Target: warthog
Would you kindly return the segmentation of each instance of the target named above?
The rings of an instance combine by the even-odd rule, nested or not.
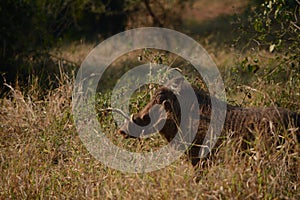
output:
[[[117,132],[127,138],[130,137],[137,137],[142,134],[146,135],[152,132],[158,132],[164,136],[168,142],[171,142],[178,132],[180,122],[182,121],[181,116],[181,110],[178,99],[175,94],[183,96],[186,89],[186,83],[181,78],[170,81],[165,87],[159,87],[148,104],[138,113],[131,115],[131,119],[126,121],[124,125]],[[264,108],[245,108],[228,104],[225,120],[221,134],[221,136],[225,134],[242,136],[245,142],[255,138],[255,134],[264,134],[269,138],[277,132],[280,128],[285,131],[289,131],[296,134],[297,139],[300,143],[300,114],[291,111],[283,108],[272,107]],[[212,111],[211,106],[211,97],[204,91],[193,87],[198,101],[199,108],[195,108],[191,102],[186,109],[190,110],[195,109],[199,109],[199,122],[196,135],[194,138],[190,147],[186,152],[191,160],[193,166],[197,166],[200,160],[201,146],[207,133],[208,128],[211,120],[211,115]],[[221,141],[217,141],[215,147],[219,145]],[[241,146],[247,147],[247,142]],[[133,131],[138,133],[131,134]],[[175,90],[174,89],[174,84],[176,85]]]

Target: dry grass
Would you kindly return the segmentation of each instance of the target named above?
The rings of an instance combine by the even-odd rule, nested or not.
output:
[[[39,80],[34,80],[26,89],[18,88],[12,88],[9,94],[0,100],[0,199],[170,199],[300,199],[300,146],[291,138],[287,138],[281,146],[266,146],[259,134],[248,150],[242,151],[238,148],[241,142],[239,138],[227,138],[209,162],[209,167],[204,169],[200,180],[197,184],[194,179],[197,174],[184,156],[169,166],[161,170],[143,174],[127,174],[107,167],[90,155],[77,134],[71,111],[71,97],[74,78],[62,73],[59,79],[60,84],[57,88],[49,91],[41,99],[41,90],[37,84]],[[278,62],[273,55],[263,52],[254,55],[252,51],[242,55],[230,49],[220,49],[213,47],[207,49],[223,72],[229,101],[244,106],[263,106],[275,104],[300,112],[300,80],[299,73],[285,71],[283,78],[276,80],[282,75],[281,71],[274,71],[269,76],[263,77],[271,66]],[[60,52],[56,50],[53,54],[71,61],[80,64],[94,45],[82,42],[63,47]],[[163,145],[162,141],[141,144],[137,141],[126,141],[115,135],[116,127],[112,125],[112,121],[107,119],[107,123],[102,124],[106,132],[118,146],[137,151],[151,149],[151,145]],[[267,58],[259,64],[261,68],[256,74],[241,72],[231,72],[233,68],[239,69],[240,62],[247,54],[250,60],[264,56]],[[199,1],[197,9],[207,7]],[[232,8],[226,10],[220,9],[225,14],[232,12]],[[236,1],[238,8],[243,7],[244,3]],[[207,41],[206,47],[212,47]]]
[[[258,137],[252,145],[251,149],[242,152],[239,148],[240,140],[227,138],[209,163],[209,167],[205,168],[199,183],[194,181],[196,175],[190,163],[183,157],[170,166],[158,171],[142,174],[127,174],[108,168],[95,159],[87,152],[75,130],[75,126],[72,120],[71,105],[71,98],[73,79],[62,73],[59,87],[50,91],[41,100],[39,93],[39,86],[33,83],[26,93],[19,88],[12,88],[8,96],[0,100],[0,145],[1,150],[0,159],[0,198],[22,199],[26,198],[30,199],[34,198],[77,199],[89,198],[104,199],[250,199],[299,199],[300,195],[299,146],[293,139],[288,139],[279,147],[274,146],[270,147],[265,145]],[[115,127],[105,129],[112,135],[115,133]],[[286,88],[264,85],[268,88],[276,87],[284,93]],[[261,105],[268,102],[251,99]],[[300,106],[299,99],[293,102],[296,106]],[[294,85],[294,90],[299,90],[299,85]],[[122,143],[122,139],[118,138],[117,142]],[[229,83],[234,84],[233,80],[227,81]],[[277,97],[286,100],[281,95]]]

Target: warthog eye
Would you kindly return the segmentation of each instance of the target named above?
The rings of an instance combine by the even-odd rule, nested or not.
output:
[[[167,96],[167,95],[162,92],[158,94],[156,98],[156,102],[157,104],[161,104],[166,100]]]
[[[165,104],[167,101],[170,106],[170,101],[175,101],[177,98],[173,92],[171,91],[166,91],[159,93],[156,98],[156,102],[159,104],[161,104],[165,105]]]
[[[141,116],[138,114],[135,114],[131,115],[131,121],[138,125],[143,126],[145,126],[149,124],[151,120],[149,114],[146,114]]]
[[[147,113],[146,115],[144,115],[140,118],[144,121],[150,122],[150,117]]]

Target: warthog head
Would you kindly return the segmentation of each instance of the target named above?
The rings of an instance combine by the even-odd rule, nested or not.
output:
[[[195,109],[195,105],[197,105],[197,99],[188,97],[187,91],[192,91],[195,96],[194,90],[190,87],[188,90],[187,87],[188,87],[183,78],[179,78],[171,81],[164,86],[158,89],[157,90],[148,104],[139,112],[131,115],[130,120],[127,120],[124,124],[118,131],[118,133],[123,135],[125,138],[134,137],[144,137],[152,133],[156,133],[158,132],[164,136],[169,142],[175,137],[178,132],[180,122],[185,121],[185,116],[181,111],[190,112],[186,110],[191,110],[198,112],[198,108]]]
[[[176,134],[177,130],[177,126],[180,121],[180,106],[175,94],[169,89],[165,87],[162,87],[157,90],[148,104],[139,112],[131,115],[130,120],[126,121],[124,125],[117,132],[121,134],[126,138],[131,137],[137,137],[146,136],[152,133],[159,132],[157,131],[164,132],[168,132],[173,133],[169,137],[170,141],[173,134]]]

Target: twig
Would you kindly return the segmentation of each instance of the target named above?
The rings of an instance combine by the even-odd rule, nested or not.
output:
[[[290,23],[297,28],[299,31],[300,29],[300,28],[296,23],[292,22]]]
[[[103,109],[98,109],[99,113],[100,112],[110,111],[115,112],[120,114],[128,120],[130,120],[130,117],[121,110],[116,108],[109,108],[111,107]]]
[[[154,23],[154,25],[156,25],[160,27],[164,26],[163,25],[160,20],[154,13],[152,10],[152,8],[151,8],[149,0],[145,0],[143,1],[145,5],[148,12],[152,18]]]
[[[14,93],[16,93],[16,92],[13,87],[5,82],[5,83],[2,84],[7,87]],[[5,79],[4,81],[6,81]]]
[[[265,99],[266,95],[266,94],[256,89],[246,85],[241,85],[236,87],[239,88],[237,89],[242,88],[255,92],[263,95]]]

